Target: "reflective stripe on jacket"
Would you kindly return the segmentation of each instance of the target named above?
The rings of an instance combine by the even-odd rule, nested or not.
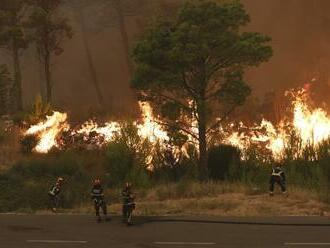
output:
[[[272,171],[272,176],[283,177],[284,175],[283,169],[282,171],[280,168],[273,168]]]

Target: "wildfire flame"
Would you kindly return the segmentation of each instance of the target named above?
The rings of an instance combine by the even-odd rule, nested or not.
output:
[[[229,132],[223,143],[226,143],[238,147],[244,151],[253,144],[260,145],[262,142],[268,150],[272,153],[273,158],[279,160],[283,157],[286,147],[289,146],[291,136],[293,132],[301,141],[301,148],[303,149],[310,145],[316,147],[324,141],[330,138],[330,118],[325,110],[321,108],[313,109],[311,106],[308,91],[308,89],[304,88],[297,91],[292,90],[287,92],[286,95],[290,95],[293,97],[292,106],[292,110],[293,118],[291,120],[282,120],[277,126],[266,120],[262,120],[261,124],[256,124],[242,132],[238,131],[233,132]],[[294,154],[297,156],[300,154]]]
[[[135,123],[138,129],[138,133],[141,137],[146,138],[151,142],[154,143],[158,141],[162,143],[166,141],[169,141],[169,137],[167,133],[164,129],[157,121],[153,114],[153,111],[149,103],[145,102],[139,102],[139,104],[142,114],[142,123],[140,124]]]
[[[47,153],[54,147],[59,147],[59,145],[56,138],[60,135],[62,131],[69,131],[69,125],[67,122],[67,113],[54,112],[52,116],[47,116],[46,120],[30,127],[23,135],[37,135],[39,141],[34,150],[39,153]],[[69,135],[74,137],[79,135],[83,137],[84,141],[90,140],[92,139],[95,146],[99,147],[113,140],[117,134],[121,133],[122,124],[118,122],[108,122],[101,126],[94,121],[90,120],[81,125],[79,128],[71,130]],[[134,122],[133,125],[137,126],[138,135],[144,139],[148,139],[152,143],[158,142],[163,143],[169,141],[169,136],[157,122],[153,114],[150,104],[139,102],[139,104],[142,114],[142,118],[141,122]]]
[[[238,126],[233,123],[219,129],[217,133],[222,133],[222,139],[217,143],[223,143],[232,145],[240,148],[243,152],[253,145],[264,148],[269,151],[274,159],[281,159],[287,146],[289,145],[291,134],[294,132],[301,141],[301,145],[303,148],[309,145],[316,147],[323,141],[330,137],[330,119],[326,111],[321,108],[312,108],[308,91],[306,87],[296,91],[292,90],[285,94],[293,98],[291,109],[292,117],[284,119],[275,125],[269,121],[264,119],[258,124],[248,127],[241,123]],[[46,121],[30,127],[25,133],[25,135],[37,135],[39,142],[35,148],[35,152],[46,153],[53,147],[58,147],[57,136],[64,131],[69,131],[72,136],[82,135],[86,141],[93,137],[96,146],[99,147],[112,141],[121,131],[123,124],[115,121],[108,122],[101,126],[94,121],[88,121],[76,129],[72,130],[67,122],[67,113],[54,112],[52,116],[47,116]],[[149,104],[145,102],[138,102],[142,113],[141,121],[132,123],[137,127],[139,137],[147,139],[153,144],[159,143],[164,146],[164,150],[168,149],[167,145],[170,138],[168,134],[153,114],[153,110]],[[187,157],[188,155],[184,147],[172,147],[173,154],[183,153]],[[197,133],[197,124],[196,120],[192,119],[191,133]],[[194,143],[191,137],[187,141]]]
[[[72,131],[72,135],[79,134],[83,134],[85,138],[86,137],[90,136],[90,135],[95,133],[98,136],[102,136],[103,138],[104,139],[100,139],[96,138],[96,142],[98,146],[100,146],[104,144],[102,143],[107,143],[113,140],[114,136],[118,133],[120,132],[121,126],[118,122],[111,122],[105,123],[105,125],[104,126],[100,126],[94,121],[88,121],[81,126],[81,128],[75,131]]]
[[[308,96],[305,89],[304,89],[299,92],[300,93],[294,102],[294,115],[293,124],[300,136],[303,144],[303,146],[312,145],[317,145],[326,139],[330,137],[330,119],[325,111],[321,108],[311,109],[306,103],[308,100]]]
[[[58,145],[56,138],[59,133],[64,130],[68,130],[69,128],[69,124],[65,121],[67,121],[67,115],[66,113],[54,112],[52,116],[47,116],[45,121],[32,126],[25,132],[25,135],[36,135],[39,137],[39,141],[36,147],[35,146],[35,151],[41,153],[46,153],[53,147],[59,146]]]

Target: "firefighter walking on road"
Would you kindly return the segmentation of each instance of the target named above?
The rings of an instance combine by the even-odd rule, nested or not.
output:
[[[280,187],[283,194],[286,195],[287,191],[286,190],[286,179],[285,174],[280,165],[278,165],[272,169],[272,171],[270,179],[270,196],[273,196],[274,194],[274,190],[275,184],[278,184]]]
[[[122,212],[123,222],[127,224],[127,225],[131,225],[132,223],[132,214],[135,207],[134,197],[132,191],[132,185],[130,182],[126,182],[125,185],[124,189],[122,191],[122,202],[123,200]]]
[[[108,221],[110,220],[107,215],[107,206],[106,202],[104,198],[103,188],[100,179],[95,179],[93,183],[93,186],[91,192],[91,197],[94,203],[95,212],[98,223],[99,222],[101,221],[100,211],[100,207],[101,208],[105,217],[105,220]]]

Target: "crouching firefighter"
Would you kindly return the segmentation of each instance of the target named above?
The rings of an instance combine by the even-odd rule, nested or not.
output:
[[[101,184],[101,180],[99,179],[95,179],[93,183],[93,186],[91,192],[91,197],[94,203],[94,205],[97,221],[100,222],[101,220],[100,211],[100,207],[102,210],[106,221],[110,220],[107,215],[107,206],[104,197],[103,189]]]
[[[280,166],[276,166],[276,167],[272,169],[272,171],[270,179],[270,196],[273,196],[274,194],[274,189],[275,183],[279,185],[283,194],[286,194],[286,179],[285,174],[281,167]]]
[[[123,200],[122,212],[123,222],[127,224],[127,225],[131,225],[132,223],[132,214],[135,207],[134,197],[132,193],[131,184],[130,182],[126,182],[124,189],[122,191],[122,202]]]
[[[48,193],[50,200],[51,209],[55,214],[59,205],[60,199],[60,195],[62,187],[63,181],[65,180],[61,177],[58,177],[56,182],[54,186],[52,186]]]

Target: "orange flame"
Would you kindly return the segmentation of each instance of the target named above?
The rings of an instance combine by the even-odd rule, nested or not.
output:
[[[257,144],[266,143],[266,147],[272,154],[275,159],[279,159],[283,158],[285,148],[289,145],[291,132],[294,131],[302,143],[302,149],[309,145],[316,147],[323,141],[330,137],[330,119],[326,111],[320,108],[312,109],[310,103],[308,92],[306,88],[295,91],[291,90],[285,94],[290,95],[294,98],[292,104],[293,119],[291,121],[283,120],[276,126],[264,119],[260,124],[256,124],[252,127],[248,129],[248,132],[235,132],[229,133],[225,139],[224,143],[230,144],[239,148],[244,151],[253,144]],[[297,157],[300,154],[296,154]]]
[[[262,120],[261,123],[247,127],[242,123],[234,130],[235,125],[231,124],[218,130],[218,133],[224,133],[223,138],[217,142],[233,145],[239,148],[244,152],[253,145],[267,149],[272,155],[274,159],[279,159],[283,158],[285,149],[289,146],[291,132],[293,132],[301,139],[302,147],[310,145],[316,147],[323,141],[330,137],[330,119],[326,111],[321,108],[312,109],[308,93],[308,86],[297,91],[291,90],[285,94],[293,97],[292,106],[292,119],[287,118],[276,125],[266,120]],[[31,127],[25,132],[26,135],[35,134],[41,139],[35,148],[35,152],[46,153],[53,147],[57,147],[56,137],[64,130],[69,130],[69,126],[67,123],[67,114],[58,112],[54,112],[52,116],[47,116],[47,120]],[[138,102],[142,113],[142,121],[133,123],[138,131],[138,135],[144,139],[146,139],[153,144],[160,143],[164,150],[169,148],[167,145],[170,138],[168,134],[153,114],[153,111],[149,103],[143,102]],[[87,137],[91,134],[96,135],[97,146],[103,145],[111,141],[119,134],[123,125],[119,122],[108,122],[101,126],[94,121],[88,121],[82,125],[79,129],[70,131],[72,135],[82,135]],[[180,153],[188,156],[185,146],[181,148],[173,147],[172,152],[178,157]],[[198,133],[197,121],[191,117],[191,133]],[[193,137],[188,137],[188,142],[197,145]],[[194,101],[189,101],[191,107]],[[151,158],[147,163],[152,163]]]
[[[69,130],[69,126],[66,121],[67,121],[67,113],[53,112],[53,116],[47,116],[45,121],[32,126],[25,132],[25,135],[37,135],[40,139],[36,147],[35,146],[35,151],[39,153],[46,153],[53,147],[59,146],[58,145],[56,141],[56,138],[60,132],[65,130]]]

